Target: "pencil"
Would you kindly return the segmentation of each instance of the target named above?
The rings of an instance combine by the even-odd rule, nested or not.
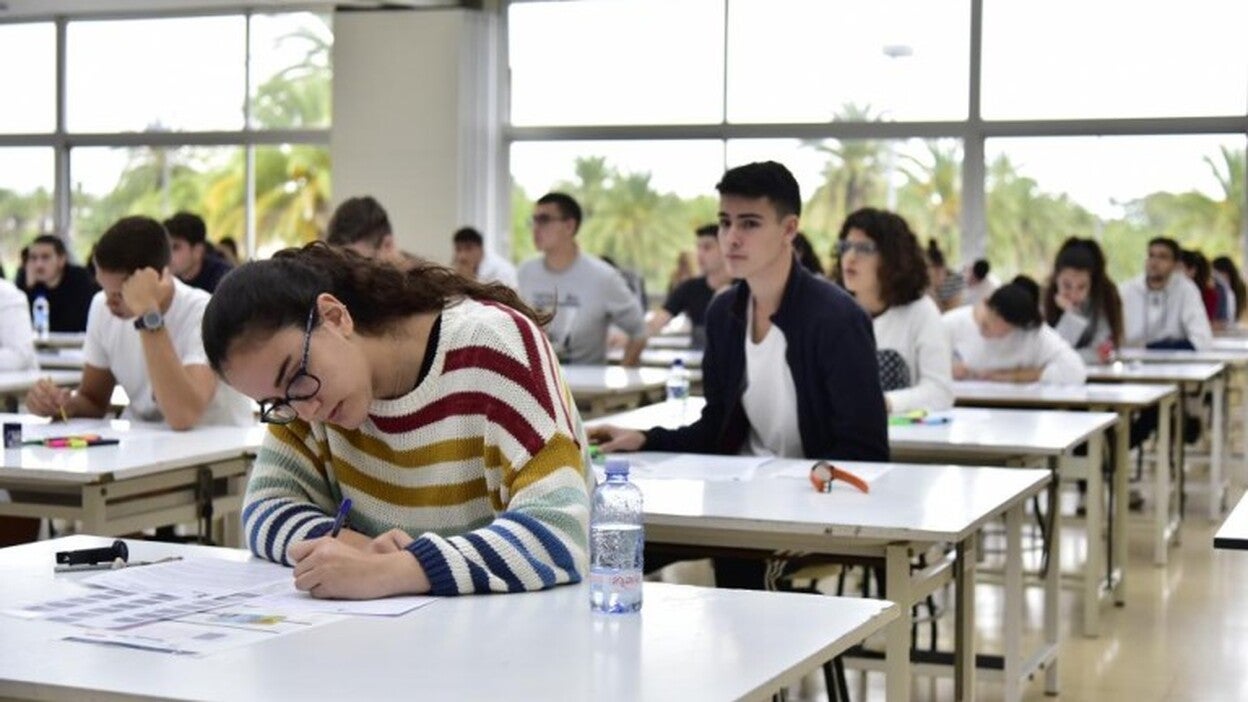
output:
[[[59,411],[63,422],[68,423],[68,418],[67,413],[64,405],[62,403],[59,407]]]

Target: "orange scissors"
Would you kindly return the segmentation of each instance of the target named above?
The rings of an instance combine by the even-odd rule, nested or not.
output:
[[[826,493],[832,491],[833,481],[840,480],[847,483],[863,493],[869,493],[869,486],[865,481],[848,471],[836,467],[826,461],[820,461],[811,468],[810,480],[816,491]]]

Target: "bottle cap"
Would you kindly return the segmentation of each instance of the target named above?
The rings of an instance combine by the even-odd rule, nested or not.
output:
[[[628,460],[623,458],[609,458],[605,464],[605,473],[608,475],[623,475],[627,476],[630,468]]]
[[[674,366],[678,366],[683,367],[684,363],[682,358],[677,357],[673,360],[672,365]]]

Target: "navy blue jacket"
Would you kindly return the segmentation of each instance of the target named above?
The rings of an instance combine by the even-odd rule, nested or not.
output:
[[[815,276],[795,263],[784,290],[781,304],[771,320],[785,335],[787,346],[786,358],[797,393],[797,414],[804,457],[838,460],[889,461],[886,408],[880,382],[872,321],[849,294],[827,280]],[[738,454],[749,438],[749,425],[741,401],[747,383],[745,349],[746,313],[751,291],[743,280],[714,298],[706,317],[707,342],[702,368],[707,404],[698,422],[673,430],[654,427],[647,432],[644,450],[695,453]]]

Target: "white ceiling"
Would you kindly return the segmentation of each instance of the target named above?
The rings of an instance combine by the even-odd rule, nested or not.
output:
[[[219,12],[248,9],[260,11],[272,11],[306,9],[357,8],[373,9],[471,5],[476,3],[453,0],[0,0],[0,22],[13,19],[45,18],[57,16],[78,17],[93,17],[115,15],[185,14],[199,12]]]

